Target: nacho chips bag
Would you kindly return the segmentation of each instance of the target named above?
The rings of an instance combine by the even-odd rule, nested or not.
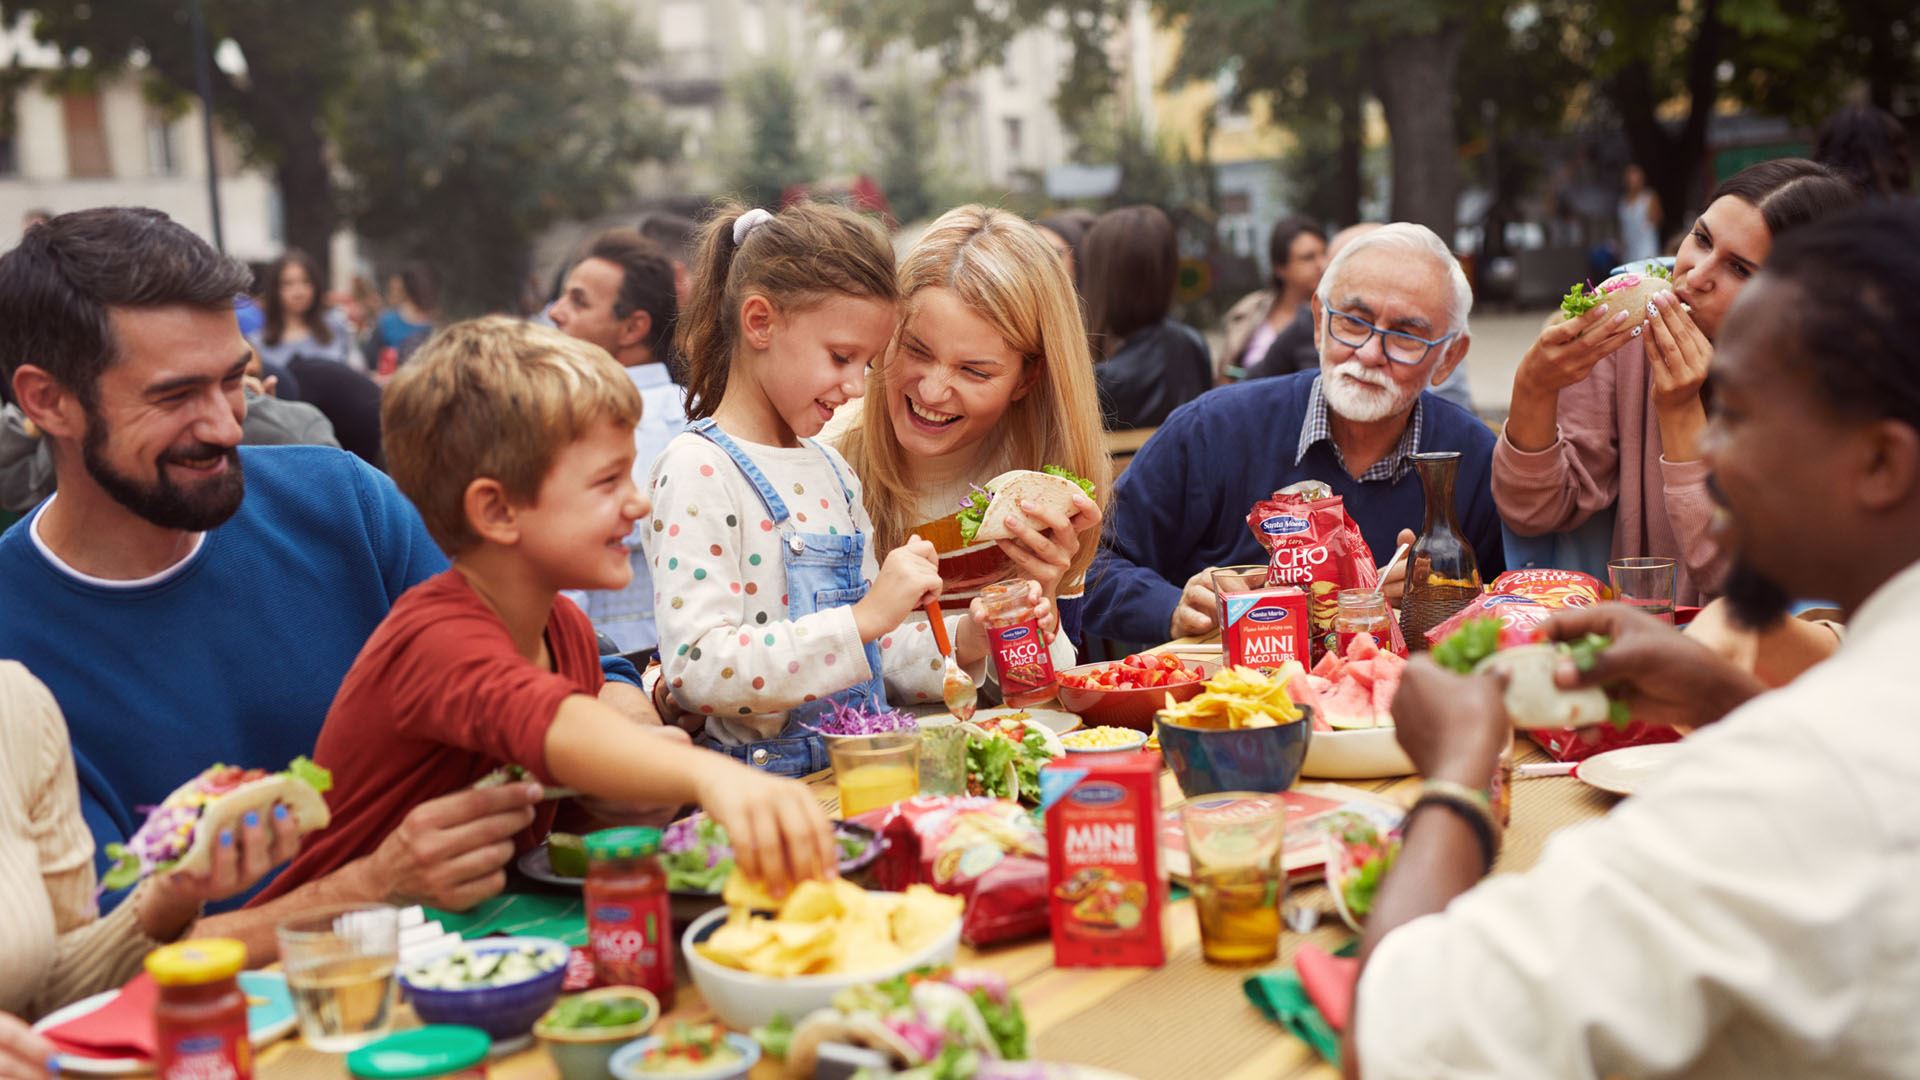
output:
[[[1271,498],[1256,503],[1246,519],[1257,540],[1269,553],[1268,585],[1296,586],[1307,592],[1311,633],[1311,663],[1338,646],[1335,624],[1338,591],[1348,588],[1376,588],[1379,583],[1378,566],[1358,526],[1346,511],[1342,497],[1330,495],[1324,485],[1304,484],[1277,491]],[[1396,621],[1392,628],[1391,650],[1405,656],[1407,648]]]

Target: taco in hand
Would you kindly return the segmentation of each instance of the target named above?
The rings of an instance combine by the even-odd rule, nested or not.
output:
[[[1079,492],[1092,499],[1095,489],[1092,483],[1058,466],[1047,465],[1040,470],[1015,470],[1003,473],[988,481],[984,488],[977,487],[965,502],[959,515],[962,539],[968,544],[1013,538],[1007,524],[1012,520],[1026,521],[1018,506],[1022,501],[1057,510],[1062,516],[1072,517],[1072,497]]]
[[[276,803],[284,803],[292,813],[301,836],[325,827],[331,819],[323,794],[331,787],[331,773],[304,757],[298,757],[281,773],[215,764],[169,794],[125,844],[108,844],[105,850],[113,864],[100,881],[107,890],[125,889],[148,875],[207,871],[219,833],[234,826],[249,812],[267,810]]]
[[[1550,324],[1577,318],[1603,303],[1613,311],[1644,311],[1658,293],[1672,291],[1671,272],[1658,262],[1649,262],[1639,269],[1616,274],[1595,285],[1575,284],[1563,298],[1560,311],[1550,320]]]

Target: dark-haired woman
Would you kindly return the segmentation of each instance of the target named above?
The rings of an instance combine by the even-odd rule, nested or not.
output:
[[[1230,308],[1225,318],[1223,347],[1214,356],[1215,376],[1224,380],[1273,376],[1318,368],[1318,356],[1313,343],[1313,325],[1309,302],[1329,261],[1328,236],[1321,225],[1303,216],[1288,216],[1275,223],[1269,238],[1269,259],[1272,279],[1269,287],[1243,297]]]
[[[1174,226],[1166,214],[1151,205],[1116,209],[1101,216],[1085,238],[1085,290],[1088,326],[1096,359],[1095,376],[1104,423],[1109,430],[1156,427],[1178,406],[1198,396],[1211,386],[1210,362],[1205,341],[1195,330],[1168,317],[1176,285],[1178,254]]]
[[[338,362],[363,370],[365,366],[355,344],[350,326],[344,314],[323,305],[317,266],[312,258],[298,249],[290,249],[274,262],[268,274],[264,308],[265,320],[262,329],[250,339],[268,372],[286,375],[294,358],[305,358]]]
[[[424,263],[411,262],[389,277],[387,287],[387,306],[379,315],[366,344],[366,354],[381,379],[387,377],[430,337],[438,320],[438,298],[437,283],[431,268]]]
[[[1707,419],[1701,391],[1723,319],[1741,289],[1766,260],[1776,237],[1857,202],[1856,189],[1828,169],[1805,159],[1779,159],[1747,167],[1717,188],[1680,248],[1673,272],[1674,289],[1647,309],[1620,312],[1603,305],[1576,319],[1548,326],[1531,346],[1516,371],[1508,419],[1493,456],[1492,490],[1503,520],[1518,535],[1537,536],[1575,529],[1600,511],[1616,509],[1610,555],[1667,557],[1679,563],[1676,603],[1700,604],[1717,592],[1725,561],[1707,532],[1714,508],[1698,443]]]

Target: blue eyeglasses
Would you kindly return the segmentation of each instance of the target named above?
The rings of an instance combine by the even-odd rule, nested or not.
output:
[[[1386,329],[1374,325],[1352,314],[1327,306],[1327,332],[1335,341],[1357,351],[1365,346],[1376,333],[1382,339],[1382,352],[1391,362],[1409,366],[1419,365],[1426,359],[1433,347],[1444,344],[1458,335],[1456,330],[1436,339],[1428,340],[1406,332]]]

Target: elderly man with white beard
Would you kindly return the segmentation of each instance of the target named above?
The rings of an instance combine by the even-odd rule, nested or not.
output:
[[[1454,490],[1454,512],[1486,578],[1504,569],[1498,516],[1489,489],[1493,433],[1468,411],[1431,392],[1465,359],[1472,291],[1456,259],[1431,229],[1397,222],[1358,237],[1333,259],[1312,301],[1320,369],[1218,388],[1176,410],[1139,452],[1116,484],[1104,547],[1087,578],[1086,633],[1126,643],[1149,643],[1212,631],[1219,621],[1209,575],[1212,568],[1267,561],[1245,519],[1255,502],[1296,481],[1321,480],[1342,498],[1378,560],[1386,558],[1424,522],[1425,498],[1411,459],[1414,453],[1452,451],[1461,454]]]

